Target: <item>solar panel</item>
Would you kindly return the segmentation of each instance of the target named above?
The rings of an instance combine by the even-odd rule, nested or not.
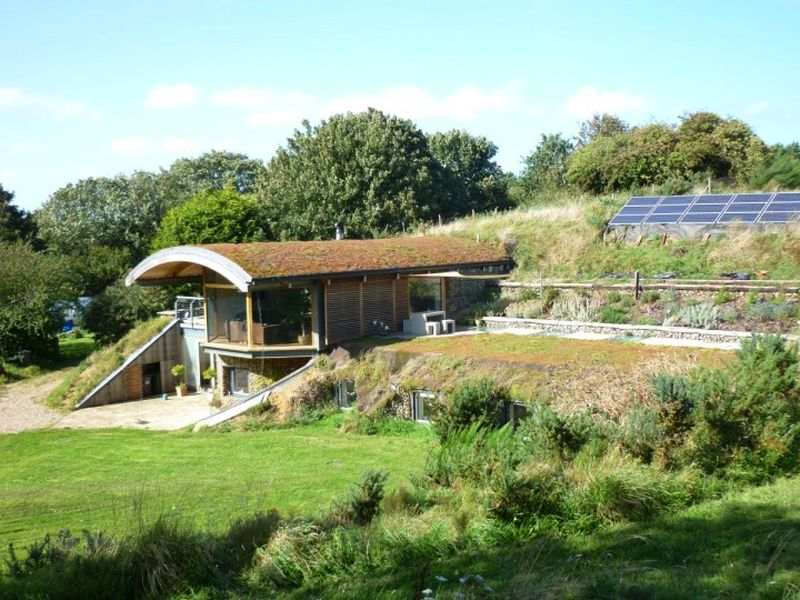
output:
[[[628,225],[641,224],[644,216],[633,216],[629,215],[627,216],[617,216],[609,222],[611,225],[618,224]]]
[[[675,224],[679,223],[703,225],[736,223],[779,223],[800,222],[800,191],[771,193],[761,192],[752,192],[737,194],[715,194],[672,196],[634,196],[621,208],[610,222],[611,225]]]
[[[771,198],[772,194],[764,193],[760,193],[756,194],[739,194],[734,197],[732,202],[733,204],[753,202],[766,202]]]
[[[731,195],[702,195],[696,197],[695,204],[727,204],[733,196]]]
[[[766,205],[766,203],[754,203],[746,203],[732,204],[727,208],[727,212],[760,212]]]
[[[718,222],[721,223],[729,223],[733,222],[752,223],[756,222],[757,216],[758,218],[758,213],[752,212],[754,213],[727,213],[720,216]]]
[[[767,208],[767,212],[800,212],[800,202],[788,202],[775,200],[769,204]]]
[[[760,221],[763,222],[786,223],[798,220],[798,213],[782,212],[775,212],[773,213],[765,213],[761,216]]]
[[[704,213],[697,213],[693,214],[688,214],[683,217],[680,221],[682,223],[709,224],[715,223],[718,217],[718,214]]]

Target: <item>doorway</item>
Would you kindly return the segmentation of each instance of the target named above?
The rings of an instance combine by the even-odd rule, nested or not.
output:
[[[151,363],[145,364],[142,369],[142,393],[143,397],[162,395],[161,374],[161,366],[160,362]]]

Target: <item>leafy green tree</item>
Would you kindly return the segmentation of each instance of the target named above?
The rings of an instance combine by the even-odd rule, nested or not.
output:
[[[752,182],[755,187],[762,189],[800,189],[800,144],[794,143],[785,146],[780,144],[771,147],[769,151],[770,157],[753,177]]]
[[[630,126],[624,121],[617,116],[606,113],[596,114],[581,124],[576,140],[576,146],[580,148],[587,145],[596,139],[602,137],[611,137],[618,134],[625,133],[630,130]]]
[[[19,240],[27,241],[31,241],[35,238],[36,230],[36,225],[29,213],[13,204],[14,193],[4,189],[0,183],[0,241],[11,242]]]
[[[69,281],[69,270],[67,261],[61,256],[36,252],[26,242],[0,242],[0,364],[22,350],[30,350],[38,358],[58,352],[56,336],[61,327],[62,313],[58,306],[60,302],[68,301],[74,297],[74,290]]]
[[[255,192],[257,182],[265,173],[265,167],[261,160],[248,158],[245,154],[220,151],[211,151],[194,158],[182,158],[175,161],[168,170],[162,172],[160,176],[160,185],[168,206],[173,207],[191,198],[200,193],[223,189],[229,186],[241,193],[247,194]]]
[[[534,151],[524,159],[525,165],[519,181],[527,193],[532,194],[559,189],[567,186],[566,175],[568,168],[568,161],[574,150],[573,144],[559,133],[555,134],[542,134],[540,142]]]
[[[713,113],[707,112],[696,112],[681,117],[681,123],[676,132],[677,143],[675,151],[680,156],[686,177],[699,174],[720,178],[733,178],[740,182],[746,181],[753,176],[763,163],[767,155],[766,146],[747,124],[737,119],[725,119]]]
[[[497,152],[497,146],[483,136],[474,136],[463,130],[453,130],[442,133],[437,133],[427,136],[431,152],[444,169],[444,183],[450,196],[444,216],[456,216],[469,214],[472,210],[480,212],[509,206],[508,179],[494,159]]]
[[[127,273],[134,262],[131,257],[131,250],[125,247],[112,247],[100,245],[92,245],[66,256],[71,266],[70,273],[78,294],[82,296],[94,296],[100,293],[109,285]]]
[[[285,239],[327,239],[332,238],[336,222],[343,224],[348,237],[363,238],[396,232],[420,220],[433,218],[447,204],[439,164],[431,154],[426,137],[412,122],[371,109],[357,114],[336,115],[312,127],[306,120],[268,164],[266,174],[258,193],[263,208],[275,228],[275,233]]]
[[[164,203],[157,176],[147,172],[136,172],[130,176],[119,176],[112,178],[89,178],[61,188],[55,192],[35,215],[41,237],[53,251],[64,254],[74,254],[87,251],[91,246],[124,247],[130,251],[132,260],[138,260],[147,253],[152,236],[165,211]]]
[[[258,203],[254,196],[242,194],[229,187],[222,190],[200,192],[186,202],[169,210],[162,221],[153,243],[154,249],[187,244],[222,243],[235,243],[264,240],[268,236],[259,225],[259,216]]]
[[[84,326],[94,334],[96,340],[103,345],[117,340],[139,323],[154,317],[158,311],[168,309],[173,298],[169,290],[161,287],[126,286],[123,280],[119,280],[106,288],[102,293],[95,297],[87,309],[84,318]]]

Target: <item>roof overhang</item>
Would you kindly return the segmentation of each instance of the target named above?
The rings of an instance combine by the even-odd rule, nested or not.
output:
[[[202,276],[202,268],[207,268],[217,273],[229,281],[241,291],[246,292],[253,282],[253,277],[234,262],[220,254],[204,248],[195,246],[179,246],[162,250],[142,260],[126,277],[126,285],[130,286],[134,283],[150,284],[178,283],[190,280],[196,280]]]

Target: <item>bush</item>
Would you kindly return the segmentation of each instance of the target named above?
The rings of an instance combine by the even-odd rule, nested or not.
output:
[[[724,371],[705,373],[702,382],[702,399],[695,412],[694,426],[687,438],[687,459],[695,461],[707,472],[744,480],[759,482],[781,474],[796,473],[800,468],[800,383],[798,379],[799,362],[797,346],[789,346],[781,336],[755,336],[742,342],[741,349],[737,353],[738,361]]]
[[[748,306],[747,313],[748,317],[754,320],[763,322],[770,321],[784,322],[796,318],[797,314],[797,305],[792,302],[772,302],[760,301]]]
[[[657,412],[651,409],[641,407],[632,411],[619,429],[618,438],[623,448],[633,456],[647,463],[651,462],[659,448],[664,445],[667,433],[660,416]]]
[[[345,505],[343,514],[348,520],[357,525],[365,525],[371,522],[375,516],[379,513],[380,505],[385,493],[385,484],[388,478],[388,473],[378,470],[365,472],[361,482],[354,487]]]
[[[551,315],[554,319],[586,322],[595,320],[600,309],[600,302],[590,297],[586,297],[573,292],[569,292],[561,295],[554,301],[551,310]]]
[[[647,304],[651,304],[657,302],[661,297],[659,292],[655,290],[646,291],[640,295],[640,299],[643,303]]]
[[[516,457],[514,431],[508,426],[495,430],[482,427],[477,422],[468,427],[456,430],[431,453],[426,464],[426,472],[432,481],[443,486],[451,486],[459,480],[475,485],[487,485],[509,470],[513,470],[519,461]]]
[[[434,422],[434,428],[442,441],[457,431],[473,425],[488,428],[499,428],[505,420],[506,408],[510,399],[507,389],[498,386],[489,378],[464,381],[449,394],[449,402],[439,413]]]
[[[599,320],[603,323],[613,323],[617,324],[629,322],[629,316],[627,312],[617,307],[605,306],[600,312]]]
[[[603,439],[607,437],[606,424],[595,418],[590,411],[568,413],[563,416],[544,404],[534,404],[529,411],[528,418],[522,421],[517,431],[517,440],[526,448],[526,452],[534,454],[541,451],[550,452],[554,451],[563,458],[567,458],[573,455],[592,439]]]
[[[618,291],[614,290],[609,292],[606,296],[606,301],[611,304],[616,303],[622,300],[622,294]]]
[[[718,306],[726,304],[732,301],[734,297],[729,291],[725,290],[720,290],[715,296],[713,302],[714,305]]]
[[[721,319],[720,313],[717,307],[706,303],[687,306],[679,311],[678,320],[681,325],[696,328],[710,329],[716,326],[720,323]]]

